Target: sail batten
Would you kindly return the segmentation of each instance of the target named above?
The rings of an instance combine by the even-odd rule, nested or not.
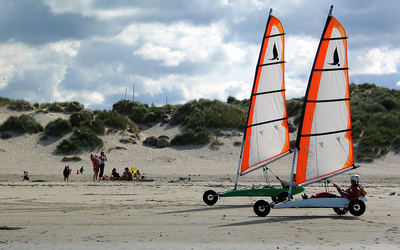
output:
[[[338,68],[334,69],[316,69],[313,71],[338,71],[347,70],[350,68]]]
[[[347,37],[335,37],[333,38],[323,38],[322,41],[326,41],[341,40],[349,38]]]
[[[333,131],[332,131],[324,133],[306,134],[302,134],[301,137],[307,137],[316,136],[320,136],[332,134],[343,133],[341,132],[353,131],[350,129],[345,130]]]
[[[266,92],[256,93],[255,92],[254,96],[261,95],[269,94],[274,93],[287,91],[284,89],[280,89],[278,90],[274,90]]]
[[[342,172],[354,166],[354,158],[351,121],[350,96],[348,73],[347,50],[347,37],[343,26],[331,15],[329,15],[323,32],[310,76],[302,112],[302,118],[300,123],[296,145],[298,152],[297,156],[296,185],[312,182],[318,180],[325,179]]]
[[[261,165],[267,163],[275,158],[287,153],[290,149],[289,133],[288,129],[285,90],[284,71],[285,67],[284,54],[284,30],[280,21],[275,17],[270,14],[268,19],[258,60],[250,99],[248,115],[244,135],[243,144],[238,172],[241,175],[252,171],[253,168],[256,169]]]
[[[284,33],[279,33],[281,34],[277,34],[266,36],[263,37],[265,38],[269,38],[278,36],[282,36],[286,34]]]
[[[281,61],[279,62],[275,62],[263,64],[258,66],[258,67],[262,67],[276,64],[282,64],[287,62]]]
[[[269,123],[280,121],[286,120],[289,118],[285,117],[283,118],[273,120],[267,121],[260,123],[250,125],[246,128],[249,128],[254,126],[258,126]]]

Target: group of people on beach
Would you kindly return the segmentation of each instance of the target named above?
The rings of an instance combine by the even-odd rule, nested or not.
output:
[[[125,170],[121,176],[114,167],[113,169],[110,176],[104,175],[105,161],[107,161],[107,157],[104,152],[101,152],[99,156],[93,154],[89,155],[93,165],[93,170],[94,174],[93,177],[93,181],[98,180],[125,180],[142,179],[142,177],[140,171],[133,167],[130,171],[129,168],[125,168]]]
[[[130,170],[126,167],[124,172],[123,172],[122,176],[117,172],[116,168],[113,168],[112,172],[109,178],[111,180],[126,180],[130,181],[134,179],[138,179],[136,180],[142,179],[142,175],[141,175],[140,171],[133,168]]]

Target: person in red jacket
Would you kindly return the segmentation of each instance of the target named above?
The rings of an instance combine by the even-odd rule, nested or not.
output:
[[[333,184],[337,189],[341,196],[337,196],[337,195],[325,192],[317,193],[318,194],[314,194],[309,198],[336,198],[341,197],[346,198],[350,200],[357,199],[362,195],[364,196],[367,194],[359,183],[360,179],[360,175],[352,175],[350,178],[351,182],[351,186],[347,189],[345,190],[341,189],[335,184]],[[303,194],[302,197],[304,199],[308,199],[309,197],[305,194]]]
[[[357,199],[362,195],[363,195],[363,188],[359,185],[360,177],[359,175],[354,175],[350,177],[351,181],[351,185],[348,189],[344,190],[339,188],[336,184],[333,184],[338,191],[341,195],[341,196],[346,198],[350,200]]]

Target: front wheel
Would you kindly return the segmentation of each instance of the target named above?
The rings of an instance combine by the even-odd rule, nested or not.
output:
[[[218,200],[218,196],[216,192],[212,190],[207,190],[203,195],[203,201],[208,205],[214,205]]]
[[[268,202],[264,200],[259,200],[254,204],[253,209],[255,213],[256,214],[261,217],[264,217],[268,215],[271,209]]]
[[[356,216],[360,216],[365,212],[366,208],[366,206],[364,202],[358,199],[353,199],[355,200],[350,201],[348,208],[349,212],[353,215]]]
[[[343,215],[347,213],[348,211],[348,209],[344,208],[333,208],[334,211],[339,215]]]

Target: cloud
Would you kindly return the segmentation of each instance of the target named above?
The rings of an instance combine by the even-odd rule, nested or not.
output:
[[[0,59],[0,74],[4,79],[0,86],[3,91],[7,91],[14,94],[11,97],[19,99],[23,98],[32,99],[36,101],[42,100],[51,101],[60,99],[65,100],[58,92],[57,85],[62,81],[67,68],[73,58],[76,54],[79,48],[79,41],[59,41],[61,42],[51,43],[45,46],[37,47],[32,47],[22,43],[0,44],[0,49],[2,52],[2,56]]]
[[[355,68],[351,71],[355,74],[387,74],[396,73],[399,71],[400,57],[400,48],[380,47],[382,48],[371,48],[368,50],[358,50],[352,51],[351,55],[354,59],[353,64]]]
[[[294,36],[286,35],[286,45],[285,47],[286,55],[285,59],[286,63],[286,74],[285,72],[286,80],[286,94],[287,98],[299,97],[304,95],[309,76],[311,72],[312,67],[317,50],[319,40],[313,37],[309,36],[293,35]]]
[[[81,15],[85,17],[90,17],[105,21],[112,20],[116,18],[128,18],[134,16],[140,15],[140,9],[130,6],[125,5],[123,6],[119,6],[116,4],[115,8],[107,9],[106,6],[98,6],[97,1],[87,0],[86,1],[80,0],[70,0],[66,1],[50,0],[44,0],[43,3],[50,8],[51,12],[57,15],[68,14],[77,14]],[[111,6],[113,4],[110,2]]]
[[[213,23],[207,26],[197,26],[190,23],[182,22],[168,24],[154,23],[132,24],[125,29],[113,39],[130,45],[142,44],[134,54],[139,55],[145,59],[158,60],[162,61],[165,66],[176,66],[185,61],[196,63],[203,62],[212,58],[210,57],[221,49],[223,38],[226,33],[226,27],[222,22],[218,23]]]

